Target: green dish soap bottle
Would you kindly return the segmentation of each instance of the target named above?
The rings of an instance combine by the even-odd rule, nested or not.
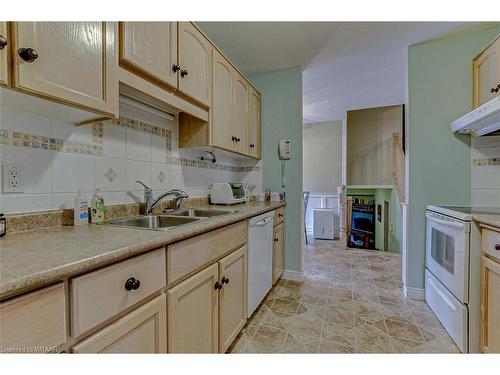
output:
[[[104,201],[103,195],[100,189],[96,189],[92,199],[91,206],[91,222],[97,224],[104,222],[104,214],[105,210]]]

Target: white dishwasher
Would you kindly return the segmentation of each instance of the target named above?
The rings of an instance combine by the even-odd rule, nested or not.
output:
[[[273,222],[274,212],[272,211],[248,220],[248,310],[247,312],[249,318],[272,287],[272,272],[273,250]]]

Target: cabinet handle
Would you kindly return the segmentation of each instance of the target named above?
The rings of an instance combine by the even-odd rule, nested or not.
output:
[[[495,250],[500,251],[500,244],[496,244],[495,246]]]
[[[223,286],[222,283],[221,284],[218,280],[214,285],[214,289],[218,290],[222,289]]]
[[[281,218],[282,216],[283,218],[283,214],[279,213],[278,216],[279,217]]]
[[[172,66],[172,70],[174,73],[180,70],[180,66],[176,64],[173,64]]]
[[[236,142],[240,142],[242,140],[240,138],[236,138]]]
[[[3,49],[7,46],[8,42],[7,44],[7,39],[2,35],[0,35],[0,49]]]
[[[140,289],[139,288],[140,286],[140,282],[139,280],[134,278],[135,277],[131,277],[126,281],[125,286],[125,288],[127,291]]]
[[[184,77],[188,75],[188,70],[184,70],[186,69],[180,71],[181,78],[182,77]]]
[[[498,93],[500,90],[500,84],[497,85],[497,86],[490,89],[490,93]]]
[[[221,282],[222,284],[226,283],[224,284],[229,284],[229,278],[228,278],[224,276],[225,277],[222,277]]]
[[[232,136],[232,141],[235,142],[236,141],[236,137]]]
[[[274,238],[275,243],[276,242],[279,242],[279,239],[278,238]]]
[[[250,144],[250,148],[254,148],[256,146],[254,144]]]
[[[18,51],[19,56],[26,62],[30,63],[36,60],[39,56],[37,52],[37,51],[32,48],[20,48]]]

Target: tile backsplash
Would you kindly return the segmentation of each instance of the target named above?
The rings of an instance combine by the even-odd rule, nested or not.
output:
[[[2,167],[13,165],[22,167],[24,180],[24,193],[2,193],[0,197],[0,211],[5,213],[41,211],[73,207],[74,198],[81,188],[89,199],[96,188],[102,189],[106,204],[130,203],[143,201],[143,190],[136,180],[140,180],[152,187],[156,194],[175,188],[185,189],[192,198],[206,196],[209,185],[215,182],[238,181],[256,185],[256,192],[262,191],[261,162],[235,159],[216,153],[217,163],[197,160],[203,152],[192,150],[178,150],[178,120],[171,120],[121,104],[120,108],[121,118],[96,124],[77,127],[70,123],[9,107],[2,106],[0,116],[0,160]]]
[[[474,206],[493,207],[500,207],[500,135],[496,136],[485,136],[476,138],[472,138],[472,150],[471,154],[472,172],[472,203]]]

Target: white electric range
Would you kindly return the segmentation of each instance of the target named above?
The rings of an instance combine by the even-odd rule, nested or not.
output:
[[[500,208],[481,208],[453,206],[438,206],[428,205],[426,212],[426,256],[425,279],[425,298],[427,303],[434,312],[462,352],[471,353],[479,352],[481,267],[481,238],[479,225],[473,219],[475,214],[500,215]]]

